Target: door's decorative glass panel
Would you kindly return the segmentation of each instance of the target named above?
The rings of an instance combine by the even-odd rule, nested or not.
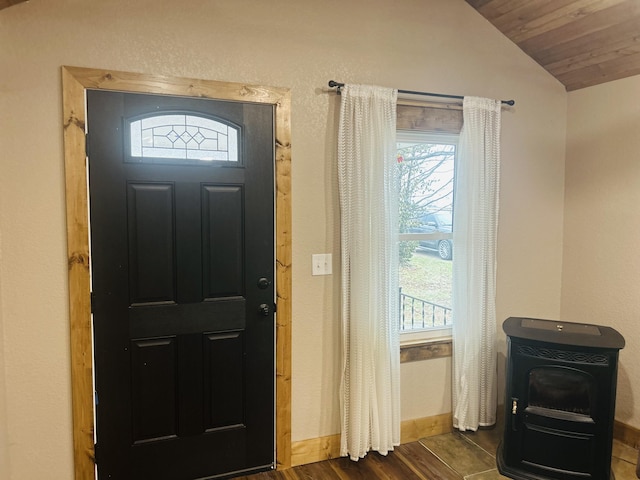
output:
[[[239,162],[239,128],[210,118],[186,114],[166,114],[139,119],[130,123],[130,152],[132,159],[155,158],[212,161]]]

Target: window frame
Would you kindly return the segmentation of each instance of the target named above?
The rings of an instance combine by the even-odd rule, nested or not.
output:
[[[459,132],[451,131],[433,131],[418,129],[403,129],[397,128],[396,137],[396,143],[413,142],[440,144],[451,144],[455,145],[455,151],[457,156],[459,141]],[[401,347],[423,344],[427,342],[441,342],[445,340],[450,340],[452,336],[452,326],[444,326],[439,327],[405,330],[399,330],[400,340]],[[402,241],[432,239],[436,240],[453,238],[453,232],[449,234],[439,232],[437,233],[400,233],[398,236],[398,242]],[[454,191],[453,193],[455,197],[455,162],[454,165]],[[434,109],[428,108],[424,110],[432,110]]]

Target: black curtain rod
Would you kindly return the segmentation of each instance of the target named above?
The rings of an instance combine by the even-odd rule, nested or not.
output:
[[[398,93],[407,94],[428,96],[435,97],[445,98],[460,99],[464,99],[464,96],[443,94],[425,92],[405,90],[398,90]],[[330,88],[337,88],[338,94],[340,93],[340,89],[346,84],[341,83],[331,80],[327,83]],[[515,100],[501,100],[501,103],[511,106],[515,105]]]

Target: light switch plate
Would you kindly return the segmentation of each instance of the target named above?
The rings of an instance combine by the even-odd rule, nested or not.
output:
[[[312,254],[312,275],[328,275],[332,274],[332,254]]]

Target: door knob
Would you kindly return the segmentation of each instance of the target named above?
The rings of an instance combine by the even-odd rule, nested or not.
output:
[[[266,289],[271,285],[271,281],[265,277],[261,277],[257,282],[257,285],[259,289]]]
[[[270,308],[268,304],[263,303],[263,304],[260,305],[258,309],[259,313],[261,313],[262,316],[269,316],[270,312]]]

